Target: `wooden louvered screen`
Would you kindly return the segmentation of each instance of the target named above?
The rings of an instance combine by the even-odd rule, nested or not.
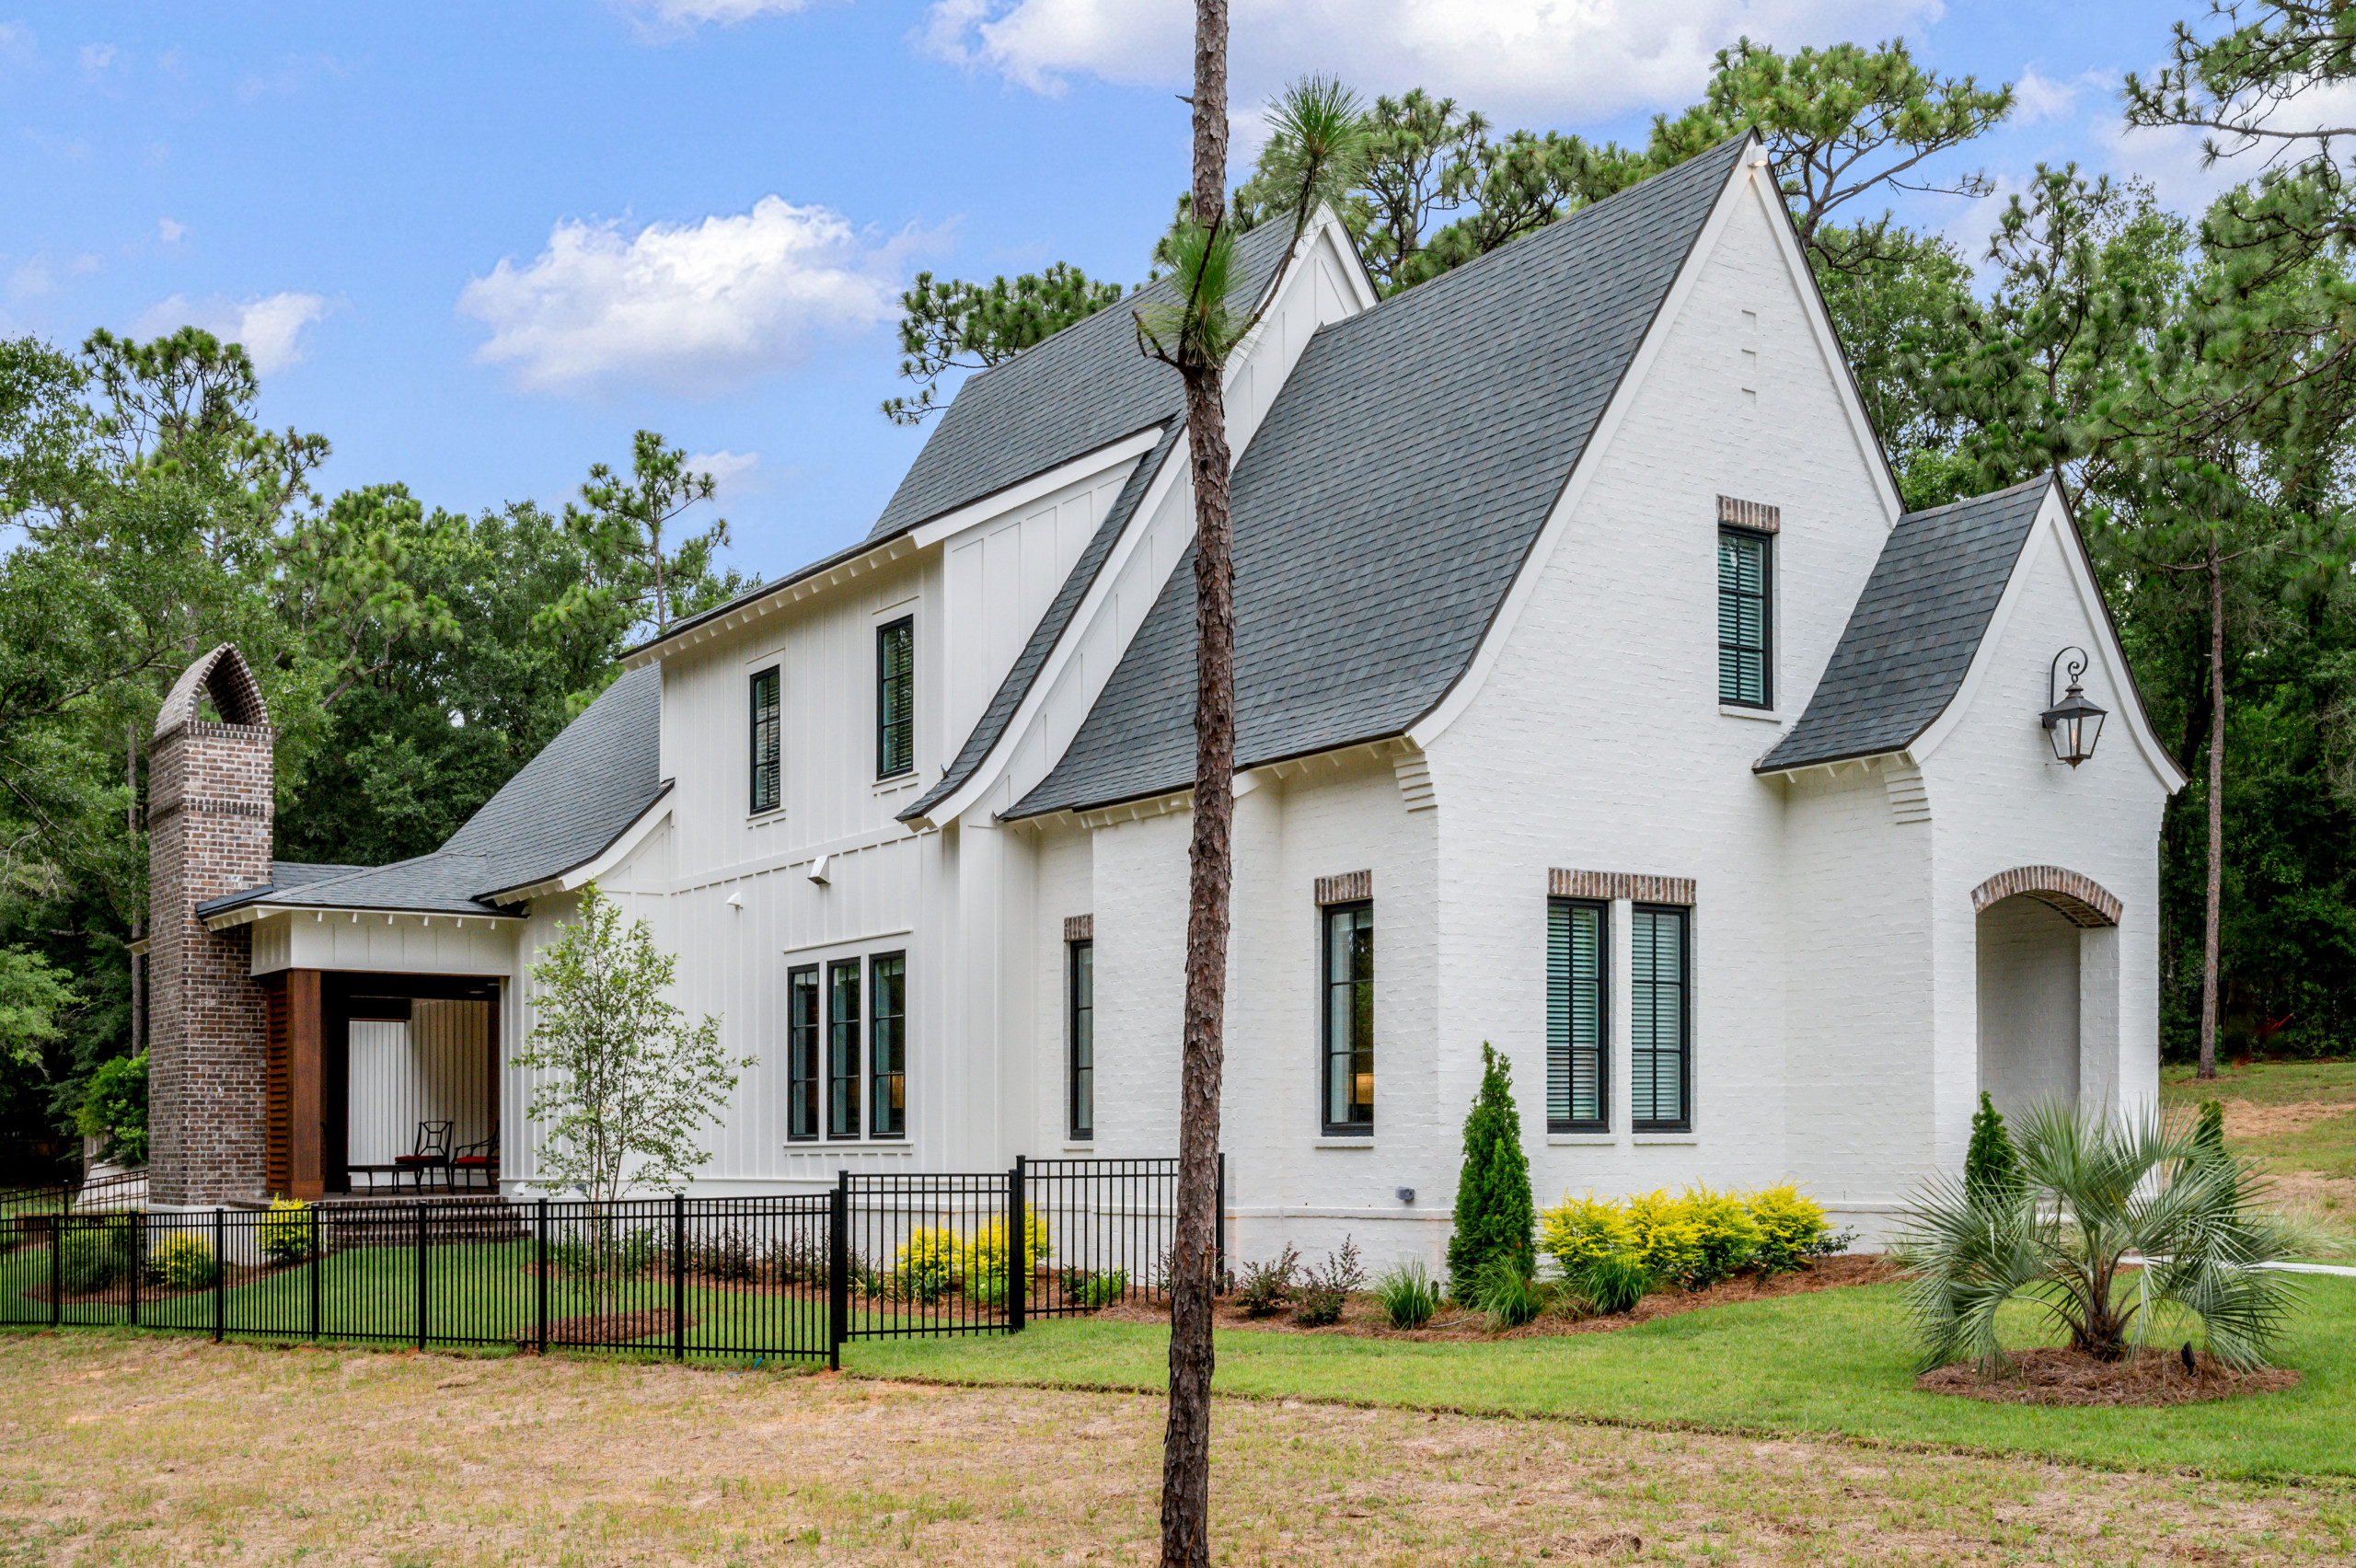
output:
[[[286,1195],[292,1188],[293,1101],[292,1067],[292,1023],[289,989],[284,974],[264,977],[266,1004],[265,1128],[265,1186],[271,1196]]]

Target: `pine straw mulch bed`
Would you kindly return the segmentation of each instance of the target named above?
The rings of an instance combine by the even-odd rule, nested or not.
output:
[[[2300,1383],[2302,1373],[2286,1367],[2238,1372],[2218,1362],[2207,1352],[2195,1353],[2193,1369],[2188,1372],[2179,1350],[2145,1347],[2115,1363],[2067,1347],[2042,1347],[2012,1352],[2004,1369],[1984,1378],[1972,1363],[1956,1363],[1919,1376],[1914,1386],[1921,1390],[1993,1402],[2050,1406],[2167,1406],[2284,1390]]]
[[[600,1314],[582,1314],[553,1320],[548,1325],[549,1344],[597,1346],[628,1344],[672,1332],[673,1314],[668,1309]],[[693,1330],[699,1321],[692,1313],[685,1318],[684,1328]]]
[[[1669,1290],[1646,1297],[1628,1314],[1576,1318],[1553,1311],[1519,1329],[1492,1330],[1484,1315],[1444,1303],[1431,1323],[1422,1330],[1404,1331],[1390,1328],[1380,1303],[1369,1295],[1350,1297],[1340,1324],[1312,1328],[1295,1323],[1289,1311],[1260,1320],[1245,1316],[1230,1296],[1217,1298],[1214,1326],[1219,1329],[1318,1334],[1335,1334],[1415,1342],[1449,1342],[1548,1337],[1610,1332],[1688,1312],[1741,1302],[1883,1283],[1898,1278],[1898,1271],[1877,1254],[1847,1254],[1810,1260],[1798,1270],[1769,1275],[1741,1274],[1698,1291]],[[1167,1300],[1148,1300],[1110,1307],[1087,1316],[1109,1321],[1167,1322],[1170,1314]]]

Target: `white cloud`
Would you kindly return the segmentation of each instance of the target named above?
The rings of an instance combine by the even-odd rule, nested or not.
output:
[[[267,376],[299,362],[308,352],[301,338],[304,328],[322,318],[331,308],[329,300],[318,294],[289,291],[238,302],[219,295],[196,299],[176,294],[160,302],[140,317],[134,329],[143,336],[165,335],[185,325],[197,326],[223,340],[243,345],[260,374]]]
[[[701,26],[711,23],[729,28],[761,17],[793,14],[808,8],[813,0],[612,0],[617,7],[630,17],[637,36],[645,42],[667,42],[693,36]]]
[[[693,395],[710,395],[803,358],[822,334],[863,331],[894,314],[903,256],[924,237],[911,232],[884,242],[856,230],[841,214],[823,206],[796,206],[770,194],[745,213],[711,215],[692,225],[654,224],[627,235],[617,223],[558,222],[542,254],[520,268],[509,259],[464,286],[456,308],[492,330],[476,355],[483,363],[513,365],[518,384],[530,389],[585,392],[611,380],[642,382]]]
[[[186,225],[167,216],[159,219],[157,232],[159,240],[167,244],[178,243],[188,232]]]
[[[84,44],[78,51],[79,63],[85,75],[94,76],[105,71],[113,62],[117,54],[115,46],[106,43]]]
[[[2093,72],[2070,82],[2054,81],[2029,66],[2015,84],[2016,104],[2009,121],[2013,125],[2024,127],[2048,120],[2070,118],[2075,111],[2081,89],[2098,83]],[[2107,76],[2097,79],[2100,86],[2116,86]]]
[[[1715,51],[1744,35],[1788,48],[1847,35],[1886,37],[1943,14],[1943,0],[1233,0],[1234,103],[1240,111],[1305,71],[1334,71],[1366,92],[1398,92],[1415,85],[1463,98],[1485,112],[1604,119],[1636,108],[1680,108],[1703,86]],[[1183,86],[1191,70],[1192,8],[1183,0],[937,0],[918,40],[929,52],[971,69],[989,70],[1033,90],[1054,93],[1068,76],[1090,75],[1121,85]]]
[[[715,484],[715,500],[723,502],[759,490],[762,487],[756,476],[760,461],[758,452],[742,453],[722,450],[687,455],[684,464],[688,471],[711,477]]]
[[[6,286],[6,294],[11,300],[21,301],[37,298],[48,294],[52,285],[52,277],[45,258],[37,257],[21,263],[10,272]]]

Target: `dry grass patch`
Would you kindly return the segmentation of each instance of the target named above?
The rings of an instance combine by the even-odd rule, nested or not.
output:
[[[0,1564],[311,1563],[459,1568],[479,1564],[1124,1563],[1153,1561],[1161,1401],[1138,1396],[940,1388],[563,1358],[479,1361],[82,1334],[0,1337]],[[1702,1559],[1714,1562],[2279,1562],[2350,1554],[2355,1500],[2344,1490],[2219,1482],[1854,1447],[1284,1403],[1221,1401],[1214,1504],[1223,1564],[1367,1565]]]

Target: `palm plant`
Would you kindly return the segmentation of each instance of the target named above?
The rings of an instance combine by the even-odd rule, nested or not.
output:
[[[2119,1119],[2046,1102],[2021,1116],[2015,1181],[1978,1184],[1950,1175],[1932,1179],[1911,1202],[1895,1259],[1913,1273],[1904,1294],[1923,1340],[1924,1369],[1969,1358],[1989,1371],[2002,1366],[1997,1314],[2015,1298],[2035,1302],[2070,1336],[2072,1347],[2105,1360],[2119,1360],[2150,1332],[2155,1314],[2172,1306],[2198,1320],[2212,1354],[2231,1367],[2259,1366],[2294,1304],[2294,1279],[2261,1266],[2281,1255],[2289,1238],[2281,1223],[2258,1205],[2265,1188],[2250,1163],[2199,1140],[2189,1122],[2148,1112]]]

